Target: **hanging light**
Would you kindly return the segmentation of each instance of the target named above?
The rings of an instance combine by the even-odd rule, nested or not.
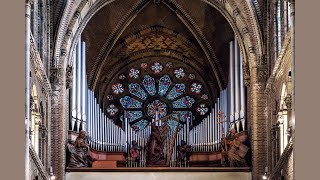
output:
[[[268,177],[267,178],[268,167],[265,167],[265,172],[263,176],[262,175],[262,179],[266,180]]]
[[[262,177],[262,179],[266,180],[267,178],[267,173],[265,173]]]
[[[56,178],[53,173],[52,167],[50,167],[50,173],[49,171],[50,179],[51,180],[57,179]]]

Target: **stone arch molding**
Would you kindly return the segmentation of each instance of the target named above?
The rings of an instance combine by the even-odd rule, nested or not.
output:
[[[253,5],[247,0],[243,1],[231,0],[198,0],[204,2],[216,9],[223,15],[230,24],[236,35],[239,42],[240,49],[243,56],[243,62],[250,70],[262,64],[260,61],[263,53],[262,48],[262,38],[257,17],[255,15]],[[72,53],[75,47],[76,42],[79,36],[80,36],[86,25],[96,12],[105,6],[117,0],[72,0],[67,2],[57,33],[58,34],[55,45],[53,57],[53,68],[60,69],[65,69],[68,63],[72,65]],[[137,5],[144,3],[151,1],[149,0],[141,0]],[[251,82],[256,81],[257,79],[256,75],[251,77]],[[175,0],[163,0],[170,3],[175,3]]]

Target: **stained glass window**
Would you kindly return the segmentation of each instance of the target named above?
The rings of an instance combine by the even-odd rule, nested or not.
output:
[[[165,75],[161,77],[159,81],[159,87],[158,94],[162,96],[164,96],[169,88],[171,84],[171,80],[169,76],[167,75]]]
[[[119,79],[123,80],[127,77],[123,74],[120,74],[119,77]]]
[[[107,94],[107,98],[109,101],[113,100],[113,95],[109,94],[108,96]]]
[[[178,118],[180,121],[187,122],[187,121],[191,122],[192,118],[192,112],[190,111],[173,111],[172,113],[174,117]]]
[[[146,120],[143,120],[139,121],[131,126],[134,130],[135,131],[137,132],[142,130],[146,128],[145,127],[148,125],[148,121]]]
[[[196,109],[197,112],[201,114],[199,115],[204,115],[208,112],[208,108],[204,105],[206,104],[199,104],[201,105],[197,108]]]
[[[196,106],[195,107],[196,100],[207,100],[208,98],[207,92],[202,92],[203,88],[201,83],[195,81],[196,75],[191,73],[186,73],[185,67],[175,67],[172,62],[163,63],[157,62],[151,63],[143,62],[138,65],[142,67],[133,67],[125,74],[120,73],[119,77],[120,81],[119,83],[112,85],[113,93],[109,94],[115,97],[107,96],[108,100],[113,101],[118,98],[122,107],[128,110],[126,114],[121,118],[127,118],[132,128],[136,131],[143,130],[151,120],[156,118],[156,113],[158,111],[157,118],[162,118],[172,113],[172,118],[168,120],[170,128],[174,129],[177,127],[184,128],[184,122],[190,122],[194,120],[194,116],[205,115],[210,110],[203,102]],[[120,110],[114,105],[109,105],[106,110],[111,119],[117,116],[115,116]],[[186,78],[193,83],[189,85],[182,82],[182,78]],[[164,71],[172,73],[172,75],[166,74],[159,76],[153,73],[161,73]],[[122,80],[126,80],[128,78],[128,84],[126,84],[127,91],[122,84]],[[124,94],[119,97],[113,94],[119,94],[122,93],[127,93],[129,94]],[[151,74],[144,74],[151,70]],[[191,111],[191,108],[195,108],[195,112]],[[181,123],[175,121],[175,119],[179,119]],[[199,96],[194,94],[194,93],[199,94]]]
[[[141,68],[146,70],[148,66],[148,64],[146,63],[141,63]]]
[[[208,95],[207,94],[203,94],[201,97],[201,99],[206,100],[208,99]]]
[[[173,67],[173,63],[171,62],[167,62],[166,65],[167,68],[172,68]]]
[[[167,105],[159,100],[154,100],[152,103],[148,104],[147,108],[147,112],[148,116],[152,117],[150,118],[155,118],[156,113],[156,109],[158,112],[159,118],[165,117],[167,114]]]
[[[143,115],[142,111],[128,111],[127,110],[126,117],[129,121],[130,122],[134,121],[142,117]]]
[[[135,78],[135,79],[139,77],[140,71],[137,69],[133,68],[131,69],[130,70],[129,75],[131,78]]]
[[[178,101],[175,101],[171,104],[173,104],[173,108],[191,108],[193,104],[195,101],[194,99],[188,96],[186,96],[182,98],[177,100]]]
[[[147,99],[147,95],[144,90],[143,90],[139,84],[135,83],[131,83],[129,86],[129,92],[133,95],[143,100],[146,100]]]
[[[120,102],[124,108],[142,108],[142,105],[143,103],[129,96],[126,96],[122,98],[121,97]]]
[[[107,112],[108,112],[110,116],[114,116],[118,111],[118,108],[113,104],[109,105],[109,107],[107,108]]]
[[[112,85],[112,89],[114,93],[115,94],[119,94],[123,92],[124,90],[123,85],[119,83],[115,84]]]
[[[193,83],[191,86],[191,91],[198,94],[202,91],[201,90],[202,86],[201,85],[197,83]]]
[[[172,131],[176,130],[177,126],[179,123],[176,121],[169,119],[167,122],[169,126],[171,131]]]
[[[195,77],[195,74],[189,74],[189,79],[195,79],[196,75]]]
[[[160,63],[156,62],[152,65],[151,69],[156,73],[160,73],[162,71],[163,67]]]
[[[174,73],[177,78],[183,78],[185,76],[184,69],[183,68],[179,68],[179,69],[174,70]]]
[[[185,92],[185,85],[183,84],[175,84],[173,88],[171,90],[167,96],[168,101],[169,100],[172,100],[181,95]]]
[[[156,93],[155,83],[155,79],[152,77],[148,75],[147,75],[144,77],[143,84],[145,88],[148,92],[150,95],[154,96]]]

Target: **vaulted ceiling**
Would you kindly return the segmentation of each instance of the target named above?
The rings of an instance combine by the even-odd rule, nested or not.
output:
[[[151,75],[155,80],[157,89],[160,82],[160,78],[167,74],[171,77],[172,85],[182,83],[186,83],[186,87],[185,95],[193,98],[196,102],[197,106],[204,101],[205,105],[208,107],[212,106],[216,100],[220,90],[226,87],[228,81],[229,51],[229,42],[233,40],[234,34],[230,26],[223,16],[216,10],[202,1],[188,0],[164,1],[157,3],[150,1],[144,4],[138,4],[138,1],[126,0],[112,2],[99,10],[92,18],[87,25],[82,34],[82,38],[86,43],[86,68],[89,87],[94,90],[103,106],[108,107],[111,102],[119,106],[114,100],[122,98],[130,93],[126,87],[131,83],[141,83],[144,79],[145,75]],[[113,85],[120,84],[124,87],[123,95],[114,93]],[[202,85],[202,92],[198,94],[189,89],[195,83]],[[175,71],[182,67],[185,76],[178,78]],[[159,62],[162,68],[160,72],[156,72],[153,68],[154,64]],[[132,75],[131,69],[138,70],[139,77],[135,78]],[[207,101],[200,97],[207,94],[208,98]]]

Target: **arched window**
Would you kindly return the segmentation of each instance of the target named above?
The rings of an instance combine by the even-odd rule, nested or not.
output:
[[[41,123],[41,119],[39,109],[39,105],[37,91],[35,84],[32,87],[32,91],[31,98],[32,96],[31,113],[31,117],[30,136],[31,143],[35,150],[38,155],[39,155],[39,126]]]
[[[275,0],[274,9],[274,34],[275,36],[274,40],[275,50],[276,59],[280,52],[286,35],[290,28],[292,23],[290,18],[291,10],[290,4],[289,0]]]
[[[288,143],[287,131],[288,129],[288,114],[287,107],[285,101],[286,96],[287,98],[287,88],[285,84],[283,84],[281,92],[280,102],[279,106],[280,105],[278,113],[278,119],[280,135],[279,141],[280,147],[280,155],[282,154],[285,148]]]

